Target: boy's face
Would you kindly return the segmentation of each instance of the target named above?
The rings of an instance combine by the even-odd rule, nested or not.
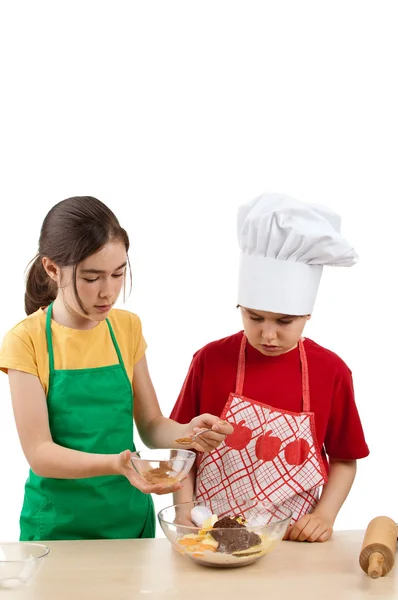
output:
[[[240,307],[243,323],[245,333],[250,345],[266,356],[277,356],[289,351],[296,347],[304,329],[306,322],[310,319],[310,315],[300,316],[294,316],[250,309],[251,308]]]

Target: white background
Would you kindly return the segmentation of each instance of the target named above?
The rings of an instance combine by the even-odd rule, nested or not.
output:
[[[164,413],[168,415],[178,394],[194,351],[209,341],[236,332],[241,324],[235,307],[238,251],[235,230],[236,207],[267,190],[285,192],[304,200],[326,204],[343,214],[343,232],[354,244],[362,260],[355,268],[325,272],[314,313],[305,334],[338,353],[353,370],[358,405],[372,456],[360,462],[355,485],[337,520],[336,529],[364,528],[372,517],[384,513],[398,520],[395,486],[397,398],[397,327],[396,262],[397,142],[398,138],[396,68],[398,41],[392,1],[250,1],[189,0],[28,2],[10,0],[0,5],[0,112],[1,292],[0,337],[23,317],[24,268],[35,253],[41,222],[53,204],[71,195],[96,195],[110,206],[130,233],[133,291],[125,306],[140,315],[147,341],[149,366]],[[14,540],[20,535],[18,521],[27,469],[13,421],[6,375],[0,376],[0,540]],[[157,497],[157,509],[170,503],[171,497]]]

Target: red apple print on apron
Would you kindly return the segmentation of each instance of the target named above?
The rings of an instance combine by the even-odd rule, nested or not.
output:
[[[203,500],[237,498],[250,498],[282,505],[291,510],[293,523],[314,509],[319,497],[319,488],[327,482],[327,476],[320,449],[315,434],[314,414],[310,410],[310,397],[308,367],[304,345],[300,339],[298,347],[301,365],[303,412],[295,413],[278,409],[242,395],[245,375],[245,357],[246,337],[243,336],[239,355],[236,386],[236,391],[230,395],[220,417],[233,425],[234,431],[219,447],[211,452],[199,454],[195,494],[197,500]]]
[[[258,459],[265,462],[274,460],[279,453],[282,442],[278,437],[272,436],[272,431],[267,431],[264,435],[260,435],[257,439],[255,447],[255,453]]]
[[[232,434],[231,434],[225,438],[225,444],[230,448],[237,450],[241,450],[247,446],[250,441],[252,436],[252,432],[249,428],[245,426],[245,421],[243,420],[234,426],[234,430]]]
[[[294,466],[298,466],[304,463],[308,456],[310,451],[310,447],[308,443],[305,439],[301,438],[290,443],[285,447],[284,451],[285,455],[285,459],[288,464]]]

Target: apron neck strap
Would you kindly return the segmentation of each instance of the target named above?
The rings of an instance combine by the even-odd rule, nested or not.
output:
[[[302,383],[303,412],[310,412],[310,393],[309,382],[308,363],[303,341],[301,338],[298,343],[301,367]],[[240,347],[236,384],[236,389],[235,394],[242,397],[245,374],[245,353],[247,341],[245,334],[243,335]]]
[[[237,372],[236,385],[236,389],[235,393],[241,397],[243,393],[243,389],[245,374],[245,354],[247,339],[245,334],[243,334],[240,347],[238,365]]]
[[[49,364],[50,376],[54,371],[54,355],[52,337],[51,326],[53,303],[48,306],[46,318],[46,334],[47,342],[49,357]],[[107,323],[114,347],[118,356],[119,362],[125,372],[125,367],[123,359],[118,345],[111,325],[108,319],[106,319],[106,323]]]
[[[52,316],[53,302],[48,307],[47,311],[46,320],[46,336],[48,349],[49,359],[49,363],[50,377],[54,370],[54,355],[52,339],[51,324]]]
[[[119,346],[118,346],[114,332],[110,322],[108,318],[106,320],[112,340],[115,349],[119,360],[119,362],[123,369],[126,373],[127,374],[124,363]]]
[[[303,408],[303,412],[310,412],[310,393],[309,382],[308,363],[303,341],[301,338],[298,343],[300,357],[302,377],[302,388]]]

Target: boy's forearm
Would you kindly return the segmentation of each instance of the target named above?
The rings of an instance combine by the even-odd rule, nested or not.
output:
[[[182,488],[173,494],[174,504],[179,504],[187,502],[192,502],[194,496],[196,476],[197,469],[196,468],[196,462],[188,474],[188,475],[182,483]]]
[[[321,515],[326,521],[333,525],[338,513],[347,497],[350,491],[354,481],[356,473],[356,461],[344,461],[331,459],[328,480],[324,487],[319,501],[313,513]]]

